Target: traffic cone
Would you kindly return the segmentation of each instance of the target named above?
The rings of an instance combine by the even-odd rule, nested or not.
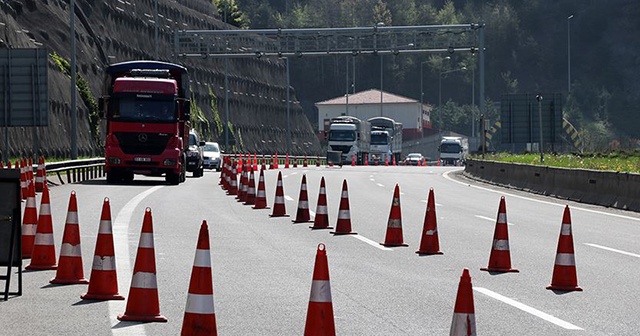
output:
[[[20,167],[19,165],[20,173],[20,181],[22,200],[26,200],[28,197],[29,193],[26,174],[26,164],[23,158],[21,162],[20,160]],[[17,163],[18,165],[18,160]]]
[[[217,335],[217,329],[214,305],[214,299],[209,234],[207,222],[203,221],[199,233],[195,257],[191,275],[184,317],[181,332],[181,336],[198,336]]]
[[[34,184],[33,164],[33,159],[30,157],[29,156],[27,167],[27,180],[28,184]],[[35,192],[35,187],[34,190]]]
[[[303,162],[303,168],[309,167],[308,166],[308,159],[306,154]]]
[[[297,164],[298,160],[299,159],[295,158],[293,160],[293,168],[297,168]]]
[[[257,155],[255,152],[253,155],[253,160],[252,171],[256,171],[258,170]]]
[[[553,274],[551,285],[547,286],[546,288],[551,290],[568,291],[582,291],[582,288],[578,286],[572,233],[571,224],[571,218],[568,204],[565,208],[563,216],[562,225],[559,238]]]
[[[274,168],[277,169],[279,168],[279,162],[278,155],[279,154],[275,153],[275,159]]]
[[[52,270],[57,268],[54,242],[53,227],[48,187],[45,187],[43,190],[37,227],[31,259],[31,263],[25,268],[28,270]],[[33,183],[29,188],[34,189]]]
[[[254,203],[253,209],[268,209],[267,204],[265,186],[264,177],[264,173],[265,169],[261,169],[259,177],[258,188],[256,194],[255,205]]]
[[[145,211],[133,273],[129,294],[126,307],[125,313],[117,316],[117,320],[126,321],[155,322],[167,322],[167,318],[160,314],[157,284],[152,215],[151,209],[148,206]]]
[[[422,233],[420,247],[416,254],[423,255],[444,254],[439,249],[439,241],[437,227],[437,220],[435,202],[435,198],[433,188],[431,188],[429,192],[425,217]]]
[[[35,191],[32,196],[30,192],[25,192],[26,200],[22,224],[22,233],[21,237],[22,253],[22,258],[30,258],[32,255],[37,228],[38,218],[36,204]]]
[[[229,177],[230,177],[229,188],[227,195],[237,195],[238,191],[237,179],[238,179],[237,175],[236,164],[232,161],[231,171]]]
[[[249,174],[249,178],[248,187],[245,199],[244,205],[253,205],[255,204],[256,196],[254,173],[253,169],[252,169]]]
[[[243,156],[241,152],[239,155],[239,159],[237,161],[236,170],[237,174],[241,175],[243,166]]]
[[[43,191],[43,187],[45,180],[45,172],[44,161],[44,157],[41,156],[38,163],[35,180],[35,188],[36,192],[41,192]]]
[[[315,336],[336,335],[332,303],[329,272],[326,251],[326,247],[324,243],[318,244],[313,273],[309,304],[306,319],[304,334],[306,336]]]
[[[298,223],[311,222],[310,217],[308,198],[307,189],[306,176],[307,175],[303,174],[301,184],[298,203],[297,211],[295,220],[292,220],[293,223]]]
[[[316,161],[316,167],[320,167],[320,165],[321,161],[319,156],[317,156]]]
[[[501,196],[498,212],[492,247],[488,266],[480,269],[484,271],[495,272],[519,272],[518,270],[511,267],[510,251],[509,246],[507,216],[506,211],[505,198]]]
[[[119,295],[118,288],[116,266],[116,260],[114,250],[114,246],[112,229],[111,214],[109,199],[105,198],[103,204],[99,228],[90,278],[87,292],[80,297],[86,300],[124,300],[123,296]]]
[[[248,173],[247,169],[243,169],[243,171],[240,175],[240,181],[237,194],[236,199],[239,202],[244,202],[246,199],[246,194],[248,191],[248,182],[247,173]]]
[[[385,156],[385,166],[389,166],[389,157],[387,156]]]
[[[450,332],[450,336],[476,336],[475,314],[473,292],[470,274],[468,269],[464,268],[459,283]]]
[[[390,247],[397,246],[409,246],[403,242],[402,223],[401,215],[400,196],[399,191],[399,187],[396,183],[390,213],[388,220],[387,230],[384,243],[379,244]]]
[[[351,166],[355,166],[356,164],[356,156],[354,155],[352,155]]]
[[[397,164],[395,156],[392,156],[392,164],[393,166],[397,166]]]
[[[266,159],[264,155],[264,153],[262,158],[261,165],[261,170],[266,170]]]
[[[275,157],[273,156],[271,156],[271,159],[269,167],[270,170],[275,169]]]
[[[314,220],[314,225],[309,227],[312,229],[332,229],[334,228],[329,226],[328,212],[327,207],[326,190],[324,177],[322,177],[320,185],[319,194],[316,210],[316,214]]]
[[[289,216],[286,212],[283,187],[281,170],[278,174],[277,184],[275,196],[273,209],[271,217],[287,217]]]
[[[84,276],[81,248],[80,239],[80,232],[78,216],[76,193],[72,190],[69,202],[59,259],[58,266],[55,278],[51,279],[49,283],[56,284],[87,284],[90,282]]]
[[[336,226],[336,230],[330,233],[335,235],[358,234],[352,231],[351,225],[350,212],[347,183],[346,179],[344,179],[342,187],[341,198],[339,209],[337,222]]]
[[[284,168],[287,169],[290,167],[289,162],[290,164],[289,155],[287,152],[285,159],[285,164]]]
[[[364,158],[364,166],[368,166],[368,155],[365,155]]]

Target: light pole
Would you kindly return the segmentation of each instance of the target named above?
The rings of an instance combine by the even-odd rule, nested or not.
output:
[[[451,73],[462,71],[466,71],[467,69],[467,67],[466,66],[460,67],[462,68],[447,71],[441,72],[440,71],[439,80],[439,97],[438,104],[439,106],[442,104],[441,102],[442,84],[441,86],[442,82],[443,75],[445,75]]]
[[[568,61],[568,92],[570,92],[571,86],[571,73],[570,52],[570,20],[575,16],[572,14],[567,17],[567,29],[568,27],[567,34],[567,45],[568,55],[567,53]]]
[[[424,95],[423,84],[423,65],[427,63],[428,63],[428,61],[424,61],[420,63],[420,106],[421,110],[423,109],[424,99],[423,100]]]
[[[383,116],[383,57],[381,53],[378,53],[378,54],[380,58],[380,116]],[[381,27],[385,25],[383,22],[376,23],[376,27]]]

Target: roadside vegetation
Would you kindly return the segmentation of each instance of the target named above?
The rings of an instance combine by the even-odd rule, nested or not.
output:
[[[526,154],[513,154],[507,153],[485,154],[484,160],[488,160],[504,162],[549,166],[554,167],[602,170],[622,172],[640,173],[640,149],[633,151],[614,151],[606,153],[574,154],[545,154],[543,165],[540,161],[540,156],[538,153]],[[480,155],[474,158],[481,159]]]

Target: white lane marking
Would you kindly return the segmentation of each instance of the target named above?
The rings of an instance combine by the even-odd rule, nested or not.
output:
[[[443,204],[435,203],[436,207],[441,207],[442,205]],[[421,200],[422,203],[426,203],[429,201],[426,199]]]
[[[132,272],[130,263],[129,248],[129,225],[135,209],[142,200],[152,193],[165,186],[156,186],[145,191],[137,195],[133,198],[121,209],[112,225],[113,236],[117,271],[118,290],[120,294],[124,296],[129,291],[132,278]],[[146,336],[144,325],[140,324],[125,324],[127,327],[119,328],[114,328],[121,321],[117,320],[117,314],[124,314],[126,307],[126,300],[109,300],[109,313],[112,327],[111,329],[112,335],[133,335]],[[121,288],[127,288],[127,292],[123,292]]]
[[[583,329],[570,323],[557,318],[553,316],[514,300],[504,296],[485,288],[479,287],[473,287],[474,290],[519,309],[547,321],[557,325],[563,328],[571,330],[583,330]]]
[[[380,187],[384,187],[384,185],[380,183],[375,183]]]
[[[512,194],[506,192],[495,190],[458,181],[448,176],[451,173],[457,170],[451,170],[443,173],[443,177],[455,183],[478,189],[500,194],[504,196],[508,196],[527,200],[544,204],[556,206],[565,208],[566,204],[561,204],[545,201],[540,200],[528,197]],[[633,217],[596,210],[589,209],[576,206],[571,206],[571,210],[579,210],[587,212],[610,216],[620,218],[636,221],[640,221],[640,218]]]
[[[586,245],[601,249],[610,251],[626,255],[631,256],[638,258],[640,258],[640,255],[620,250],[615,249],[608,247],[590,243],[583,243]]]
[[[289,201],[293,201],[295,200],[291,197],[287,195],[285,195],[284,198]]]
[[[378,243],[360,235],[350,235],[350,236],[366,243],[377,248],[381,249],[382,250],[391,251],[394,249],[388,248]]]
[[[479,215],[475,215],[475,217],[482,219],[488,220],[490,221],[494,221],[495,223],[496,219],[492,219],[492,218]],[[507,223],[508,225],[512,226],[515,224],[508,222]]]

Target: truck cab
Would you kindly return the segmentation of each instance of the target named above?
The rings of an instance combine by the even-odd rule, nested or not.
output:
[[[440,160],[443,165],[464,165],[466,157],[466,153],[467,149],[464,145],[463,137],[443,137],[440,144],[438,148],[440,155]]]

